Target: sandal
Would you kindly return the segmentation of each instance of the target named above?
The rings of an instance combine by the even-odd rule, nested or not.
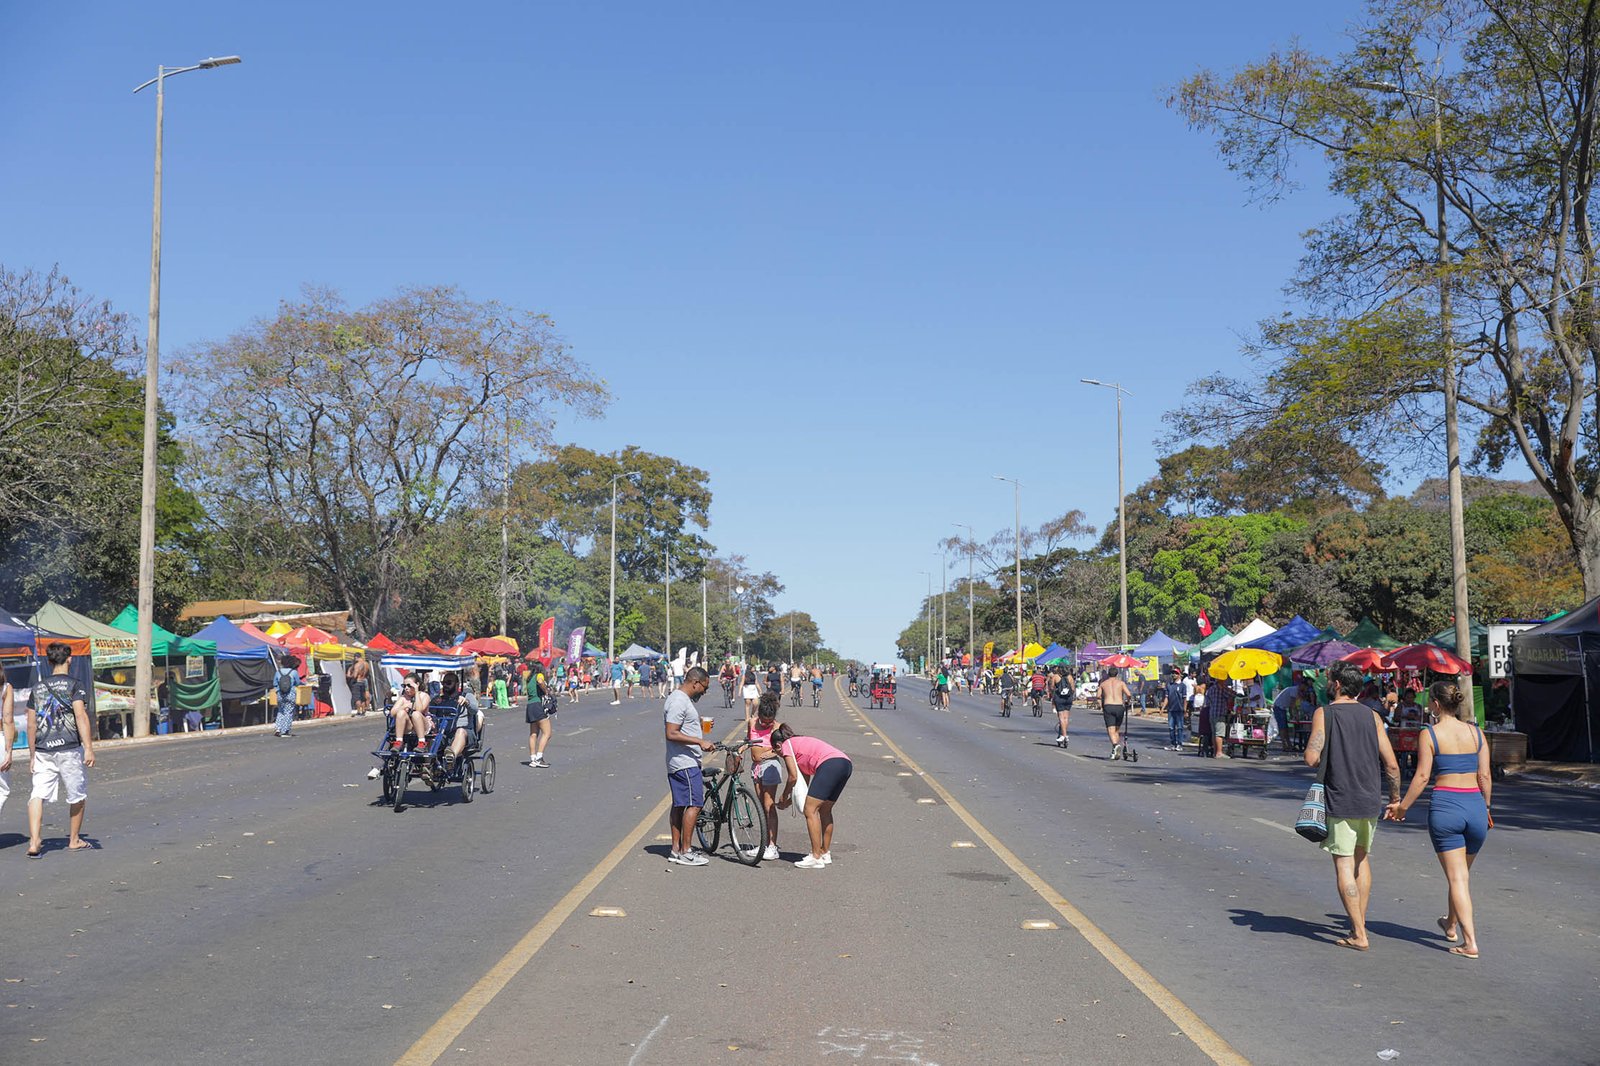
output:
[[[1470,959],[1478,959],[1480,954],[1476,951],[1471,951],[1462,946],[1448,948],[1448,953]]]
[[[1436,922],[1445,940],[1453,944],[1457,942],[1459,934],[1450,931],[1450,923],[1447,916],[1443,917],[1439,917]]]

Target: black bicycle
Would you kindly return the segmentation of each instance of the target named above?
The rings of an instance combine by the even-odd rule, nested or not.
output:
[[[822,687],[820,683],[816,683],[812,685],[812,707],[816,708],[820,707],[820,694]]]
[[[723,708],[732,708],[734,704],[735,683],[734,679],[726,679],[722,681],[722,687],[724,695]]]
[[[800,707],[802,699],[801,688],[801,682],[797,681],[792,681],[790,687],[790,705],[794,707]]]
[[[726,827],[736,860],[748,866],[758,865],[769,842],[767,820],[753,791],[741,778],[742,756],[751,743],[745,741],[734,745],[716,744],[716,750],[725,754],[723,767],[705,767],[703,773],[706,781],[705,803],[696,822],[695,830],[700,849],[708,855],[715,853],[720,843],[722,829]]]
[[[936,708],[941,706],[940,692],[939,687],[936,682],[930,687],[929,694],[929,705]]]

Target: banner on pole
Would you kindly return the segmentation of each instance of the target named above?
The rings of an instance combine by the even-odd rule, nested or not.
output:
[[[582,656],[585,647],[586,627],[578,627],[571,630],[566,657],[569,663],[576,663]]]

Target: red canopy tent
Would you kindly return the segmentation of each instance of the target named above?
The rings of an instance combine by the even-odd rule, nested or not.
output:
[[[371,649],[383,653],[396,653],[402,651],[401,646],[380,632],[369,641],[367,646]]]

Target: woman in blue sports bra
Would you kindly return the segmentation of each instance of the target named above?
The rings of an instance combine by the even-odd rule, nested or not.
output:
[[[1469,871],[1493,824],[1489,814],[1492,783],[1488,749],[1480,728],[1457,717],[1464,698],[1455,681],[1439,681],[1430,687],[1428,709],[1431,723],[1419,739],[1417,769],[1406,796],[1387,807],[1384,817],[1401,822],[1433,776],[1434,780],[1428,816],[1429,833],[1449,885],[1447,914],[1436,921],[1446,939],[1454,944],[1460,935],[1461,943],[1448,949],[1454,955],[1475,959],[1479,957],[1469,889]]]

